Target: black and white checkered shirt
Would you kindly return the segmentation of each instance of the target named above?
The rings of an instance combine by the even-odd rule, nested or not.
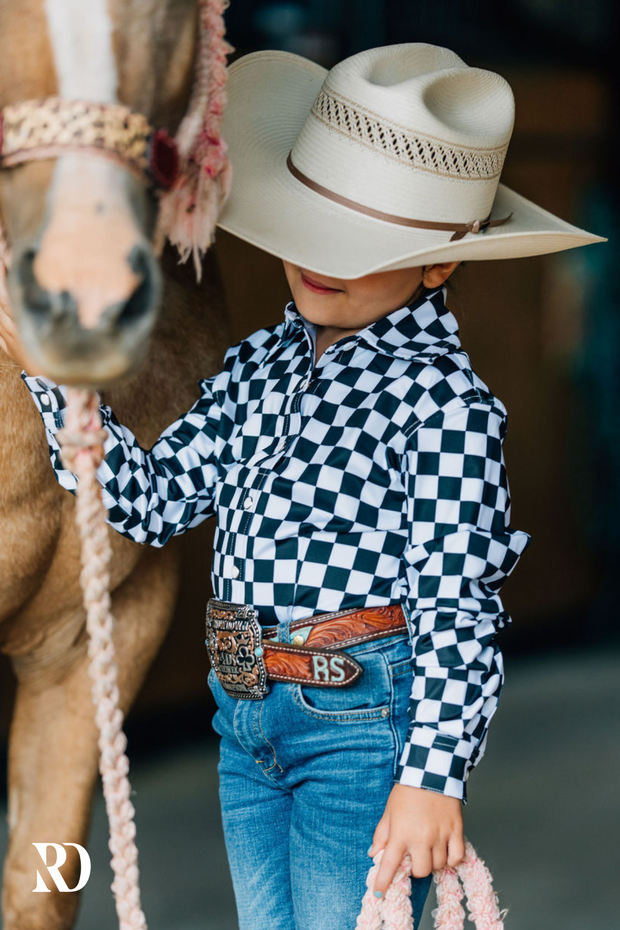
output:
[[[111,526],[135,541],[156,546],[217,514],[212,584],[217,598],[255,605],[264,624],[342,609],[404,603],[415,628],[409,732],[397,775],[399,783],[427,788],[467,801],[465,780],[485,750],[488,727],[504,683],[503,660],[493,636],[511,621],[497,592],[531,539],[526,533],[509,529],[510,501],[502,449],[506,428],[506,409],[472,370],[468,355],[461,349],[455,317],[444,305],[445,288],[425,292],[418,300],[328,347],[314,367],[314,329],[290,302],[282,324],[259,331],[227,351],[222,373],[199,382],[201,397],[189,411],[168,427],[147,452],[104,404],[100,407],[108,435],[98,473]],[[45,378],[23,376],[46,425],[52,464],[60,485],[74,492],[77,480],[61,463],[55,433],[62,425],[66,391]]]

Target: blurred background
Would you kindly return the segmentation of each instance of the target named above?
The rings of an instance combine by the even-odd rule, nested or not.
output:
[[[507,926],[513,930],[607,930],[619,922],[611,878],[619,864],[615,836],[620,823],[617,776],[620,759],[620,613],[616,586],[620,563],[620,308],[615,278],[620,200],[618,103],[620,87],[619,4],[614,0],[299,0],[294,2],[233,0],[227,14],[228,35],[239,55],[261,48],[287,49],[329,66],[341,58],[375,45],[419,41],[448,46],[471,65],[498,71],[510,81],[516,97],[516,126],[501,180],[557,215],[610,239],[608,243],[551,256],[466,264],[453,275],[449,305],[459,320],[461,339],[479,375],[505,404],[509,414],[505,452],[513,501],[512,526],[530,532],[534,541],[501,592],[514,623],[497,637],[505,657],[506,686],[491,728],[486,756],[470,780],[465,830],[493,873],[501,907],[509,907]],[[213,709],[206,683],[203,624],[210,566],[208,525],[179,540],[185,548],[186,577],[172,629],[127,721],[143,879],[143,901],[151,930],[234,930],[237,924],[221,833],[217,795],[217,743],[209,725]],[[234,341],[281,319],[288,289],[278,261],[220,232],[216,249],[227,291]],[[98,801],[92,835],[93,874],[84,894],[78,930],[100,930],[115,926],[102,806]],[[0,746],[5,753],[13,683],[8,664],[0,665]],[[435,900],[431,891],[422,929],[429,930]],[[7,840],[0,826],[0,854]]]

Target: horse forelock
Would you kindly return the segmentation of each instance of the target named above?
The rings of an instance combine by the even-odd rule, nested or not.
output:
[[[45,9],[58,82],[58,94],[67,99],[82,99],[105,103],[117,102],[118,75],[112,40],[113,26],[107,0],[49,0],[45,0]]]

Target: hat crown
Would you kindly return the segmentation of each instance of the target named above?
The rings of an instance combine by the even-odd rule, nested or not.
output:
[[[418,43],[384,47],[361,52],[336,65],[328,74],[291,152],[293,166],[315,183],[368,208],[420,220],[443,220],[466,223],[483,219],[490,213],[514,123],[514,98],[510,86],[499,74],[467,66],[454,52],[440,47]],[[456,191],[454,181],[466,182]]]
[[[468,66],[456,53],[442,47],[418,43],[383,47],[358,53],[334,66],[326,77],[323,90],[337,94],[366,109],[375,111],[378,118],[399,124],[407,130],[432,133],[452,143],[484,147],[502,147],[508,145],[514,125],[514,95],[505,78],[493,72]]]

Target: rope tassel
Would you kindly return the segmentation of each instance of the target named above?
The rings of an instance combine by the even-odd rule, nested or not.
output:
[[[465,857],[457,867],[447,867],[434,873],[438,907],[432,911],[435,930],[464,930],[465,912],[461,902],[465,893],[471,920],[477,930],[504,930],[504,919],[509,909],[500,912],[490,872],[479,858],[470,842],[465,840]],[[383,849],[374,858],[366,880],[367,889],[362,900],[362,908],[356,924],[356,930],[414,930],[411,900],[411,859],[407,854],[396,872],[393,880],[384,897],[379,899],[374,896],[374,886],[383,854]]]

